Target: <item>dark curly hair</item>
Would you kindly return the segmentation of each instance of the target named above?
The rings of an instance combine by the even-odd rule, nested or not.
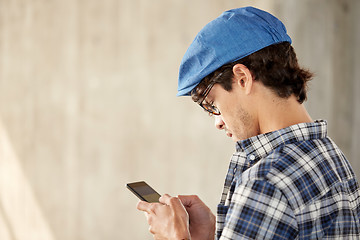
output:
[[[243,64],[249,69],[254,79],[263,83],[267,87],[273,90],[280,98],[289,98],[293,93],[296,97],[299,103],[303,103],[307,97],[307,84],[313,76],[313,74],[307,70],[299,67],[295,51],[289,42],[283,42],[266,47],[252,54],[237,61],[224,65],[203,79],[191,93],[192,99],[196,102],[200,99],[205,88],[213,81],[220,84],[225,90],[230,91],[232,90],[232,80],[234,76],[232,70],[236,64]],[[216,78],[220,72],[222,73],[221,77]]]

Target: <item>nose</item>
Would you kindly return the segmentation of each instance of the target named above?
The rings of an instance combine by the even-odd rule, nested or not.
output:
[[[223,130],[225,128],[225,124],[221,117],[221,115],[215,115],[215,127],[220,130]]]

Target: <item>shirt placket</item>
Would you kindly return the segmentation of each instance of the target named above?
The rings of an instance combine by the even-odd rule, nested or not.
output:
[[[229,168],[226,177],[220,204],[218,204],[217,213],[217,240],[221,236],[222,228],[223,230],[231,198],[233,193],[231,189],[231,187],[239,178],[239,172],[237,171],[243,170],[246,165],[245,160],[246,162],[246,156],[244,152],[238,152],[234,153],[231,159]]]

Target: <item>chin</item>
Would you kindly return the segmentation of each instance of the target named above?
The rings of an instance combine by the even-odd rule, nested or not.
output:
[[[253,136],[251,135],[237,136],[233,134],[232,137],[231,137],[234,142],[236,142],[244,140],[249,138]]]
[[[235,142],[237,142],[243,140],[245,139],[238,138],[240,137],[232,136],[232,140]]]

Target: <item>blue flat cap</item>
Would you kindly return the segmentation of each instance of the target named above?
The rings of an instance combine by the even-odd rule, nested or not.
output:
[[[253,7],[246,7],[244,8],[233,9],[223,13],[217,18],[206,25],[197,35],[186,52],[181,62],[178,81],[178,91],[177,96],[183,96],[190,95],[190,93],[200,82],[205,77],[225,64],[236,61],[268,46],[282,42],[291,42],[291,38],[288,35],[285,27],[283,23],[271,14]]]

